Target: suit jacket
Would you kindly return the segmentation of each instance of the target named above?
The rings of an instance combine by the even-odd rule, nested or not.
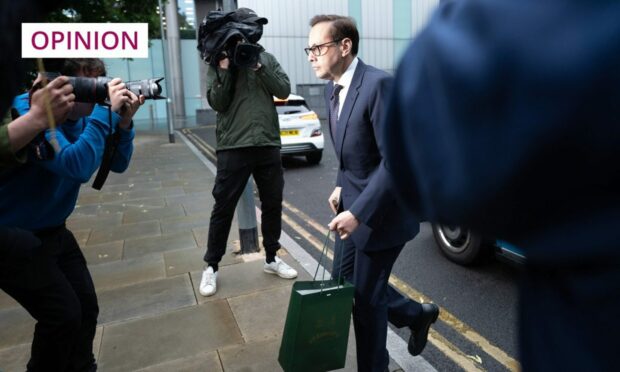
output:
[[[385,96],[392,79],[387,73],[366,64],[359,60],[345,100],[341,103],[342,107],[337,126],[336,138],[331,137],[340,164],[338,172],[336,185],[342,187],[341,200],[341,208],[354,214],[360,222],[360,226],[351,236],[356,247],[365,251],[374,251],[392,248],[405,243],[419,232],[419,222],[413,214],[405,211],[396,200],[390,173],[385,166],[380,141],[382,121],[385,105]],[[332,81],[325,87],[325,97],[328,108],[334,85]]]

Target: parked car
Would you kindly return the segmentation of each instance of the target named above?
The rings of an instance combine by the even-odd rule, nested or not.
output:
[[[324,137],[321,129],[321,125],[317,114],[309,108],[304,98],[300,96],[291,94],[287,99],[283,100],[274,97],[274,102],[279,118],[280,132],[282,144],[281,152],[283,156],[304,156],[309,164],[317,164],[321,162],[324,146]]]
[[[507,242],[499,240],[486,239],[474,233],[467,229],[437,224],[433,224],[432,228],[435,241],[439,249],[449,260],[462,265],[469,265],[481,262],[490,255],[494,254],[501,259],[505,259],[513,263],[521,264],[525,262],[525,256],[522,250],[515,246]]]

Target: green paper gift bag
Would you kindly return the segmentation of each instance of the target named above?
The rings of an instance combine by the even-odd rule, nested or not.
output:
[[[313,281],[299,281],[293,284],[278,360],[285,372],[308,372],[313,371],[320,372],[343,368],[345,363],[354,291],[354,286],[341,278],[328,280],[316,280],[316,272]],[[327,244],[325,244],[323,252],[325,252]]]

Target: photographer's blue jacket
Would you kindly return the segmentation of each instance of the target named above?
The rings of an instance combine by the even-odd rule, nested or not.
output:
[[[101,164],[106,138],[109,132],[109,113],[106,107],[96,105],[89,117],[82,118],[76,122],[68,121],[58,126],[55,132],[60,149],[51,159],[39,160],[30,152],[27,163],[0,174],[0,226],[17,227],[29,230],[38,230],[58,226],[64,223],[75,207],[79,191],[80,185],[88,181]],[[119,174],[127,169],[133,150],[134,131],[121,130],[120,141],[110,169]],[[16,97],[13,106],[22,115],[29,110],[29,99],[27,93]],[[121,119],[120,115],[111,112],[112,127],[116,128]],[[46,140],[50,141],[52,132],[48,129],[45,133]]]

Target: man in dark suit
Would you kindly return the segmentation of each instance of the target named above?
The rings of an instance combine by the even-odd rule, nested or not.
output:
[[[524,250],[527,256],[519,303],[521,363],[523,371],[617,371],[617,336],[620,332],[620,81],[620,1],[461,0],[442,4],[428,25],[412,43],[399,65],[383,137],[387,168],[398,166],[394,179],[408,209],[432,221],[469,227],[485,234],[511,242]]]
[[[439,308],[433,304],[420,304],[401,295],[387,283],[394,263],[405,243],[419,232],[419,221],[414,217],[400,212],[398,205],[392,195],[389,176],[380,166],[383,158],[380,147],[380,119],[384,110],[383,86],[391,80],[387,73],[365,64],[357,58],[359,35],[353,19],[334,15],[319,15],[312,19],[308,46],[305,50],[317,77],[328,80],[325,93],[329,110],[331,137],[340,163],[335,189],[329,199],[329,205],[337,215],[329,225],[330,229],[337,231],[333,276],[341,274],[355,285],[354,324],[356,335],[358,371],[383,372],[387,367],[390,359],[386,349],[387,320],[398,327],[410,327],[412,332],[409,344],[410,353],[417,356],[426,344],[429,327],[438,318]]]

